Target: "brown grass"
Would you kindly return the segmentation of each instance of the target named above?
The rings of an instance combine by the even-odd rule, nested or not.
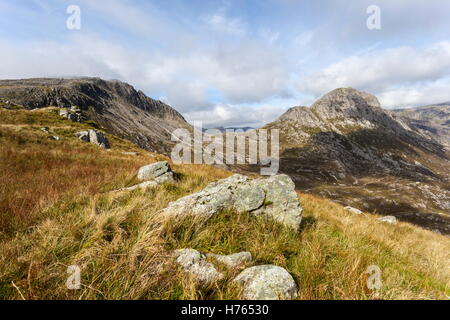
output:
[[[4,234],[12,234],[16,231],[33,225],[42,218],[42,211],[56,202],[63,197],[70,198],[76,195],[92,195],[116,186],[122,186],[128,182],[127,178],[140,166],[153,160],[154,156],[147,153],[145,156],[126,156],[120,153],[106,151],[94,146],[82,143],[73,137],[73,133],[84,129],[84,125],[78,125],[59,120],[51,109],[41,111],[29,112],[0,110],[0,116],[2,123],[0,127],[0,182],[0,213],[0,231]],[[40,128],[48,125],[52,135],[57,135],[63,137],[62,141],[53,141],[47,138],[50,134],[42,132]],[[122,149],[126,150],[125,146],[136,149],[132,144],[109,137],[115,142],[120,142]]]

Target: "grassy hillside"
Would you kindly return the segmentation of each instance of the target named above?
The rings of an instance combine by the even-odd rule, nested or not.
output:
[[[450,294],[450,239],[405,223],[384,225],[371,215],[354,216],[335,203],[313,196],[299,194],[304,212],[301,230],[296,233],[273,223],[233,212],[223,212],[205,223],[188,219],[180,221],[164,221],[158,214],[169,202],[201,189],[212,181],[226,177],[232,174],[210,166],[171,166],[182,175],[178,183],[167,183],[157,188],[130,192],[109,192],[136,183],[136,170],[142,165],[165,159],[161,156],[140,150],[130,143],[108,135],[113,149],[108,151],[80,141],[72,134],[95,124],[78,124],[60,119],[55,109],[50,108],[39,111],[0,110],[0,220],[0,299],[231,299],[240,297],[239,289],[228,282],[240,271],[221,270],[227,276],[207,288],[200,287],[174,265],[170,254],[171,250],[186,247],[208,252],[227,254],[245,250],[250,251],[254,258],[253,264],[274,264],[287,268],[299,285],[299,299],[446,299]],[[68,265],[80,265],[82,272],[82,289],[77,291],[66,290],[67,270]],[[378,265],[382,271],[382,289],[376,293],[367,288],[367,267]],[[49,140],[48,135],[60,135],[61,141]],[[130,151],[139,152],[139,156],[123,154]],[[49,127],[50,134],[42,132],[41,127]]]

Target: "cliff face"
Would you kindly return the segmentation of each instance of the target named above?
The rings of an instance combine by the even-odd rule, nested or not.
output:
[[[94,121],[111,133],[131,141],[148,150],[169,154],[172,145],[171,138],[171,132],[177,128],[190,128],[190,126],[176,110],[163,102],[149,98],[142,92],[136,90],[128,84],[118,81],[107,81],[96,78],[79,78],[75,79],[38,79],[16,80],[0,80],[0,100],[15,104],[31,109],[53,106],[64,108],[69,108],[76,105],[86,118]]]

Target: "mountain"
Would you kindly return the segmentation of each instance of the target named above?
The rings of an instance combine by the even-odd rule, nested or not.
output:
[[[346,205],[354,206],[366,211],[393,215],[402,220],[411,222],[450,234],[450,168],[449,155],[442,145],[395,114],[382,109],[376,97],[370,94],[350,88],[340,88],[326,94],[310,107],[295,107],[290,109],[278,119],[263,128],[268,129],[280,129],[280,171],[291,176],[299,190],[319,194]]]
[[[256,128],[250,127],[226,127],[221,126],[221,127],[203,128],[203,132],[205,132],[208,130],[218,130],[223,133],[228,132],[239,132],[241,131],[246,132],[250,130],[254,130]]]
[[[17,80],[0,80],[0,102],[14,104],[30,109],[42,108],[49,106],[68,108],[75,106],[80,109],[84,117],[95,122],[112,134],[130,140],[142,148],[152,151],[157,151],[165,154],[169,153],[172,145],[171,138],[171,132],[177,128],[191,128],[181,114],[168,105],[160,101],[149,98],[141,91],[137,91],[129,84],[115,80],[107,81],[97,78],[54,79],[41,78],[37,79]]]
[[[440,104],[413,108],[392,110],[396,115],[404,119],[410,126],[415,128],[434,139],[435,139],[450,149],[450,102]]]

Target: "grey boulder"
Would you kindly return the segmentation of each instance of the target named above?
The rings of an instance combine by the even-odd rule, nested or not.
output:
[[[81,140],[85,142],[88,142],[99,146],[102,148],[107,149],[111,148],[108,140],[105,135],[101,132],[94,130],[88,130],[86,131],[82,131],[75,134]]]
[[[384,222],[390,224],[397,224],[397,218],[394,216],[385,216],[383,217],[378,219],[379,221]]]
[[[138,172],[138,180],[144,181],[136,185],[118,190],[116,191],[132,191],[138,189],[154,188],[163,183],[175,181],[175,177],[174,173],[171,169],[167,161],[162,161],[164,162],[159,162],[149,165],[140,168]]]
[[[59,115],[62,117],[74,122],[81,122],[85,119],[84,118],[80,109],[74,106],[69,109],[64,108],[59,111]]]
[[[154,163],[140,168],[138,172],[137,176],[140,181],[144,181],[153,180],[159,178],[160,181],[163,182],[173,179],[173,173],[168,162],[166,161],[162,161],[160,162]]]
[[[240,212],[248,212],[257,215],[268,217],[289,227],[295,230],[299,228],[302,216],[302,210],[295,190],[295,186],[291,179],[285,175],[279,175],[264,179],[251,180],[247,177],[242,175],[237,174],[228,178],[215,182],[209,184],[206,188],[199,192],[187,196],[170,203],[166,208],[162,210],[162,214],[172,217],[182,217],[188,215],[196,216],[208,219],[222,210],[227,209],[233,209]]]
[[[217,271],[215,267],[210,263],[206,261],[206,256],[202,254],[196,250],[192,249],[180,249],[174,251],[174,256],[177,263],[182,267],[184,271],[190,274],[196,278],[202,285],[207,285],[213,282],[213,281],[221,279],[223,275]]]
[[[252,261],[252,256],[250,252],[239,252],[241,253],[237,253],[229,255],[221,255],[210,253],[205,256],[210,257],[213,259],[229,268],[236,268]]]
[[[346,210],[356,215],[359,215],[364,213],[360,210],[356,208],[350,207],[352,206],[348,206],[344,208],[346,209]]]
[[[296,299],[298,295],[297,292],[297,286],[292,276],[284,269],[280,267],[272,265],[262,265],[249,268],[246,269],[235,278],[234,281],[241,285],[243,290],[243,297],[248,300],[289,300]]]

